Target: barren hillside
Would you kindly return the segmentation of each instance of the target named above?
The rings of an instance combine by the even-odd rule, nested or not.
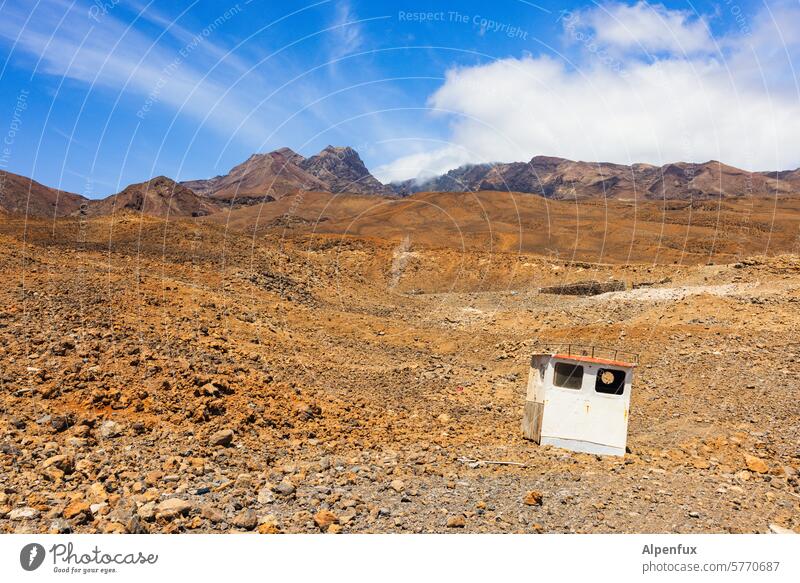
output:
[[[81,204],[89,202],[83,196],[47,187],[29,178],[0,170],[0,211],[17,215],[50,218],[65,216],[77,211]]]
[[[730,261],[741,255],[793,252],[798,250],[798,225],[800,221],[800,198],[731,200],[622,202],[609,200],[559,201],[525,194],[500,192],[456,193],[418,193],[402,199],[388,199],[354,195],[334,195],[310,192],[297,194],[275,202],[219,213],[204,220],[236,230],[272,237],[306,233],[328,234],[398,241],[408,237],[417,245],[462,249],[532,253],[589,261],[679,263]]]
[[[596,241],[583,259],[486,244],[459,245],[458,229],[440,234],[442,198],[426,197],[372,208],[357,197],[347,198],[348,210],[380,213],[347,232],[343,209],[321,195],[308,197],[314,213],[327,212],[330,235],[286,219],[254,235],[236,224],[254,224],[235,211],[224,224],[182,219],[166,221],[123,211],[112,216],[47,222],[0,219],[1,308],[0,313],[0,481],[0,529],[7,532],[454,532],[765,532],[772,526],[799,528],[798,435],[800,259],[794,254],[763,255],[766,235],[735,238],[737,260],[678,264],[653,260],[652,249],[598,254]],[[520,424],[530,353],[544,342],[610,345],[641,354],[634,384],[627,456],[617,460],[538,446],[521,438]],[[590,298],[540,294],[542,287],[589,279],[625,281],[627,290]],[[767,212],[735,207],[721,214],[728,221]],[[390,226],[388,237],[363,236],[379,217]],[[672,211],[677,219],[715,211],[683,206]],[[469,209],[446,208],[457,224],[468,222]],[[420,225],[411,230],[410,216],[430,221],[428,242]],[[683,222],[677,227],[699,236]]]
[[[136,212],[149,216],[161,218],[203,216],[217,212],[219,208],[215,201],[199,196],[190,189],[164,176],[159,176],[143,183],[130,185],[121,192],[104,199],[90,202],[86,211],[90,216],[110,215],[123,212]]]

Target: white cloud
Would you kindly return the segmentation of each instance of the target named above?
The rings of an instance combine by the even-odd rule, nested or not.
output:
[[[656,52],[667,51],[678,54],[687,54],[702,51],[714,51],[715,45],[705,18],[683,10],[671,10],[660,4],[651,4],[641,1],[635,4],[612,3],[577,12],[562,20],[569,35],[582,27],[593,31],[597,42],[604,45],[625,50]]]
[[[468,151],[462,147],[454,144],[450,144],[433,150],[406,155],[387,164],[375,168],[372,173],[380,182],[389,183],[399,181],[412,177],[422,179],[439,175],[445,173],[449,170],[468,163],[475,163],[478,159],[477,153]]]
[[[380,168],[381,175],[396,179],[413,177],[423,172],[448,170],[449,159],[468,153],[468,162],[529,160],[533,155],[551,155],[580,160],[625,163],[717,160],[750,170],[790,169],[800,164],[800,102],[792,63],[799,50],[795,34],[776,35],[778,25],[794,31],[800,28],[800,8],[783,7],[779,22],[763,15],[753,21],[754,31],[747,37],[719,39],[726,52],[714,54],[687,53],[707,47],[710,41],[699,29],[701,20],[661,7],[650,9],[641,4],[624,7],[615,3],[592,14],[596,34],[595,38],[627,48],[638,42],[652,49],[675,51],[658,59],[642,58],[642,53],[608,59],[597,47],[583,52],[576,63],[544,56],[503,59],[483,65],[450,69],[442,86],[428,99],[430,108],[452,112],[451,145],[403,158]],[[646,10],[656,13],[654,21]]]
[[[349,2],[345,1],[340,1],[335,6],[335,17],[330,26],[330,31],[331,35],[329,43],[330,60],[334,61],[349,54],[353,53],[360,49],[364,43],[361,25],[358,17],[353,11]]]

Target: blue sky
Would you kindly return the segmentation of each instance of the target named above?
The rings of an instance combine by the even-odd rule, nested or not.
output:
[[[795,1],[645,2],[565,3],[498,0],[494,2],[332,1],[327,2],[87,0],[0,1],[0,132],[6,137],[0,167],[73,192],[97,198],[161,173],[182,180],[220,175],[252,154],[285,146],[309,156],[329,144],[353,146],[380,180],[400,179],[437,173],[468,162],[524,160],[539,154],[625,163],[718,160],[749,169],[795,168],[800,164],[800,88],[794,66],[800,53],[800,4]]]

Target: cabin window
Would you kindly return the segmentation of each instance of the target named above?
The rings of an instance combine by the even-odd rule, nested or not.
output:
[[[597,393],[616,395],[622,395],[624,391],[626,372],[614,369],[607,369],[599,368],[596,377],[595,389]]]
[[[580,390],[582,385],[584,371],[583,366],[564,363],[556,363],[554,370],[554,384],[558,387],[570,389]]]

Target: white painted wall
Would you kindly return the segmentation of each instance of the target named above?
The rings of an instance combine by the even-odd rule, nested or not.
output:
[[[541,442],[578,451],[610,455],[625,455],[633,368],[588,362],[577,359],[556,357],[549,355],[534,355],[531,362],[527,394],[527,400],[544,403],[541,437]],[[626,374],[623,395],[599,394],[595,389],[596,376],[601,369],[621,370]],[[580,390],[554,386],[555,365],[560,362],[583,367],[583,377]]]

